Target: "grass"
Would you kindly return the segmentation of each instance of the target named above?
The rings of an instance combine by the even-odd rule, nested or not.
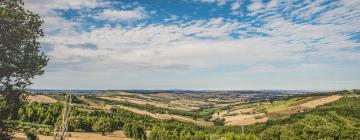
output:
[[[315,96],[313,97],[299,97],[293,98],[286,100],[281,100],[272,102],[274,103],[266,102],[269,104],[262,104],[256,107],[255,110],[257,112],[270,112],[268,113],[274,112],[278,112],[283,111],[288,109],[288,107],[295,106],[308,102],[314,100],[321,98],[323,96]]]
[[[309,102],[313,100],[320,99],[318,98],[323,98],[323,96],[311,96],[313,97],[308,97],[302,100],[295,102],[289,105],[292,106],[297,106],[303,104],[307,102]]]

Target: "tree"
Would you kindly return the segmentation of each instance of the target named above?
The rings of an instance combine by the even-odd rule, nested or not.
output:
[[[38,136],[35,134],[36,133],[31,130],[27,130],[25,133],[26,136],[28,140],[39,140]]]
[[[134,131],[133,135],[134,133],[133,137],[134,139],[145,140],[146,140],[146,132],[144,128],[142,126],[138,125],[133,125],[132,128],[133,133]]]
[[[104,135],[105,135],[107,131],[108,132],[112,132],[114,130],[112,126],[111,120],[109,118],[101,117],[102,118],[98,118],[100,119],[95,123],[94,124],[92,127],[93,130],[99,132],[103,133],[101,134]]]
[[[133,136],[132,125],[131,123],[126,123],[123,127],[124,134],[128,137],[132,138],[131,137]]]
[[[0,96],[0,115],[1,113],[0,118],[0,139],[5,139],[7,138],[9,134],[8,129],[6,126],[5,128],[6,124],[2,121],[1,120],[7,119],[7,116],[1,114],[5,114],[6,111],[9,110],[9,107],[8,107],[6,102],[2,96]]]
[[[31,84],[31,80],[34,76],[43,74],[43,67],[45,67],[49,59],[40,50],[40,43],[37,41],[39,37],[43,36],[43,32],[41,28],[43,21],[41,21],[39,16],[29,11],[24,9],[23,2],[20,0],[1,0],[0,3],[0,96],[2,96],[6,102],[6,104],[10,109],[4,110],[1,115],[2,116],[0,122],[3,121],[3,117],[11,116],[16,116],[18,109],[23,105],[24,97],[21,96],[25,88]],[[3,129],[1,129],[0,132],[1,134]]]
[[[145,127],[144,129],[141,125],[137,124],[130,123],[126,123],[123,127],[124,132],[126,136],[132,138],[142,140],[146,140],[147,136],[146,138],[146,134]],[[153,136],[154,138],[157,136]],[[156,135],[158,134],[153,133]],[[156,131],[155,128],[154,131]]]
[[[225,119],[224,118],[220,119],[221,118],[217,118],[212,121],[214,124],[214,125],[223,126],[225,125]]]

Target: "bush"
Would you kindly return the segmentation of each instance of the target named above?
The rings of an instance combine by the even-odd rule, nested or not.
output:
[[[124,125],[123,129],[126,136],[132,138],[142,140],[146,140],[146,133],[145,128],[138,124],[136,124],[128,123]]]
[[[38,140],[38,138],[35,132],[31,130],[27,130],[25,133],[26,136],[28,140]]]
[[[106,134],[106,132],[110,132],[109,133],[115,130],[114,129],[112,126],[111,119],[103,117],[102,117],[94,124],[93,124],[92,128],[94,131],[101,132],[103,136],[104,135]]]
[[[223,126],[225,125],[225,119],[224,118],[220,119],[221,118],[217,118],[212,121],[214,124],[214,125]]]

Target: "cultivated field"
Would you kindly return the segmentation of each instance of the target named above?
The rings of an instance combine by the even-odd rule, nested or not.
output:
[[[310,97],[302,98],[302,97],[285,100],[270,102],[261,102],[249,104],[244,104],[236,106],[224,111],[213,114],[212,118],[225,118],[225,125],[247,125],[257,123],[265,122],[270,119],[277,119],[287,117],[293,113],[300,112],[306,109],[314,108],[318,106],[333,102],[341,98],[341,96],[337,95],[331,95],[333,96],[321,97]]]
[[[117,109],[126,110],[138,114],[145,115],[158,120],[169,120],[173,119],[177,121],[199,126],[211,126],[216,125],[215,120],[220,119],[224,125],[231,126],[240,126],[266,122],[269,120],[275,120],[288,117],[293,114],[316,108],[319,106],[333,102],[341,98],[341,95],[313,95],[296,96],[282,95],[274,98],[273,96],[251,99],[257,96],[249,94],[243,95],[216,93],[211,94],[195,93],[192,94],[188,93],[184,94],[174,93],[139,93],[117,92],[83,95],[74,95],[74,100],[73,105],[79,107],[79,110],[85,111],[90,113],[96,110],[97,111],[101,110],[109,113],[113,109]],[[127,139],[123,132],[118,130],[105,136],[98,133],[71,132],[69,140],[97,140],[99,139],[104,140]],[[63,95],[59,94],[55,95],[47,94],[42,95],[32,95],[27,98],[31,102],[38,102],[52,104],[59,101],[63,102]],[[16,133],[15,139],[21,140],[26,138],[23,133]],[[52,139],[52,136],[39,135],[40,140]]]
[[[322,98],[315,100],[310,101],[299,105],[297,106],[301,107],[314,108],[318,106],[323,105],[328,103],[333,102],[341,98],[341,96],[337,95],[332,95],[334,96],[330,96]]]

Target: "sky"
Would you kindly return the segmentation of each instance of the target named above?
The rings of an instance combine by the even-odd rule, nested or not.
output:
[[[40,39],[42,50],[50,59],[44,74],[35,78],[31,88],[54,89],[207,89],[211,90],[272,89],[315,90],[327,90],[360,88],[360,0],[354,0],[135,0],[34,0],[24,0],[25,8],[39,15],[44,22],[42,27],[46,35]]]

